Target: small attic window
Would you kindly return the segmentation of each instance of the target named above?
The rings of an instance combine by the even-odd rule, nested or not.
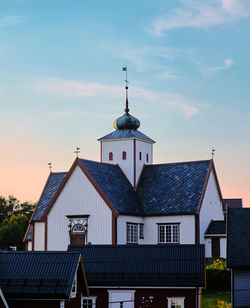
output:
[[[142,154],[143,153],[139,152],[139,160],[142,160]]]
[[[109,155],[109,161],[112,161],[113,159],[113,152],[110,152]]]
[[[149,156],[147,152],[146,157],[146,162],[150,161],[149,160]]]
[[[122,160],[126,160],[126,151],[123,151],[122,154]]]

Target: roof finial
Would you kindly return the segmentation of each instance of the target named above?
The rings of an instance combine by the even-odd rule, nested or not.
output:
[[[128,103],[128,83],[129,81],[127,79],[127,66],[123,67],[122,70],[126,72],[126,77],[125,81],[126,87],[125,85],[126,93],[126,105],[125,112],[127,113],[129,112]]]
[[[211,152],[212,160],[215,154],[216,149],[214,149],[213,146]]]
[[[78,155],[80,152],[80,147],[76,146],[76,150],[73,152],[77,155],[75,156],[78,157]]]
[[[48,166],[50,170],[50,174],[52,171],[52,163],[50,162],[49,161]]]

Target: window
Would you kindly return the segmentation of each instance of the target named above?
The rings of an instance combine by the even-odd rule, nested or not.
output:
[[[122,160],[126,160],[126,151],[123,151],[122,154]]]
[[[137,224],[127,223],[127,243],[130,244],[137,244],[138,242],[138,226]]]
[[[184,308],[184,300],[185,298],[183,297],[179,297],[181,298],[167,298],[168,302],[168,306],[166,307],[171,308]]]
[[[74,225],[73,229],[72,227],[72,232],[85,232],[84,226],[81,224],[77,224],[75,225]]]
[[[146,162],[150,161],[149,160],[149,156],[147,152],[146,157]]]
[[[109,161],[112,161],[113,159],[113,153],[111,151],[109,154]]]
[[[72,286],[71,293],[71,298],[72,298],[76,297],[77,289],[77,276],[75,276]]]
[[[143,153],[139,152],[139,160],[142,160],[142,154]]]
[[[161,245],[162,242],[163,244],[167,243],[171,243],[176,244],[174,243],[179,243],[179,224],[159,224],[158,227],[158,241]]]
[[[140,239],[144,239],[144,224],[139,224],[139,237]]]
[[[96,306],[96,297],[83,297],[82,300],[82,307],[85,308],[95,308]]]

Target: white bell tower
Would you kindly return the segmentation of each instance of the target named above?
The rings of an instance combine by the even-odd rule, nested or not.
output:
[[[128,99],[127,73],[126,75],[126,103],[125,114],[117,119],[114,123],[115,131],[99,139],[101,146],[101,162],[113,164],[118,164],[134,188],[136,186],[144,164],[152,164],[153,160],[153,145],[154,141],[136,129],[138,129],[140,125],[140,121],[136,118],[129,114]],[[126,67],[122,69],[127,72],[127,68]]]

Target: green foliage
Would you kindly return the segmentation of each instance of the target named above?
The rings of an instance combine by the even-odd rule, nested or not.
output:
[[[22,240],[28,225],[28,217],[25,215],[20,215],[19,213],[19,215],[4,219],[0,226],[0,249],[7,250],[11,246],[16,246],[18,251],[19,250],[24,250],[24,244]]]
[[[202,308],[231,308],[231,292],[229,291],[204,291],[202,295]]]
[[[16,216],[22,214],[26,215],[29,219],[31,216],[35,206],[35,204],[27,202],[22,203],[16,198],[12,196],[10,196],[7,198],[0,196],[0,223],[2,223],[5,218],[9,218],[14,215]]]
[[[10,248],[10,246],[16,246],[18,250],[23,250],[24,248],[23,238],[25,234],[28,224],[29,219],[31,216],[35,206],[36,205],[28,202],[21,203],[16,197],[10,196],[7,198],[0,196],[0,248],[5,250]]]
[[[206,269],[215,270],[217,270],[222,271],[227,270],[226,265],[226,261],[223,259],[215,259],[217,260],[213,260],[215,261],[211,264],[206,265]]]
[[[206,274],[207,290],[230,290],[231,284],[231,272],[226,267],[226,261],[222,259],[216,259],[212,264],[208,264],[206,267]]]
[[[221,300],[218,300],[217,303],[217,308],[231,308],[231,303],[226,302]]]

